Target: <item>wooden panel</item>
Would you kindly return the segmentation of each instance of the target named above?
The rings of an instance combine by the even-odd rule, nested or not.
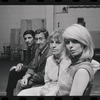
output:
[[[22,50],[26,49],[26,47],[23,37],[23,33],[27,30],[31,30],[32,28],[32,20],[30,19],[22,19],[21,22],[21,33],[20,40],[21,48]],[[23,57],[23,53],[22,51],[21,60],[25,59]]]
[[[32,30],[34,31],[40,28],[46,28],[46,19],[32,19]]]
[[[23,33],[27,30],[31,30],[32,28],[32,21],[29,19],[22,19],[21,22],[21,31],[20,44],[22,45],[22,49],[26,48],[25,47],[25,45],[23,37]]]
[[[13,46],[17,44],[20,45],[20,29],[11,29],[11,30],[10,43],[12,49],[13,47]]]
[[[90,32],[92,36],[95,47],[96,48],[100,48],[100,31],[90,31]]]

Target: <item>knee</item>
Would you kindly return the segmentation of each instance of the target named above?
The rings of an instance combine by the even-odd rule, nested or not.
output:
[[[15,74],[16,73],[15,69],[14,69],[10,71],[10,74]]]
[[[21,80],[19,80],[17,81],[16,90],[20,90],[19,91],[22,89]]]
[[[16,71],[14,70],[13,70],[9,72],[9,78],[13,78],[14,79],[16,75]]]
[[[14,77],[16,76],[17,77],[18,76],[20,72],[16,71],[14,70],[16,69],[14,69],[10,71],[10,75]]]
[[[17,83],[17,85],[21,85],[21,80],[18,80]]]

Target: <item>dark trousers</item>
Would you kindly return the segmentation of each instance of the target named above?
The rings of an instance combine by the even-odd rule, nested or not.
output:
[[[13,96],[13,91],[15,88],[18,80],[21,79],[22,79],[22,78],[25,74],[27,70],[28,69],[23,69],[25,70],[22,70],[18,72],[17,72],[14,70],[10,71],[8,79],[7,89],[6,87],[7,96]]]

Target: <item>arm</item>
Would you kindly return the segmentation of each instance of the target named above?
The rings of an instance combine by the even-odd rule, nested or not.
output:
[[[50,80],[48,76],[48,66],[49,66],[48,62],[49,64],[48,60],[47,60],[45,68],[45,74],[44,78],[45,84],[41,90],[40,93],[40,95],[45,96],[48,92],[49,94],[49,90]]]
[[[30,74],[32,76],[35,72],[34,73],[35,65],[35,60],[34,59],[29,63],[28,68],[28,69],[25,75],[28,74]]]
[[[41,72],[39,72],[35,73],[34,71],[34,74],[31,79],[31,82],[32,80],[34,84],[35,83],[39,84],[44,83],[44,70]]]
[[[28,79],[32,76],[30,74],[26,74],[26,76],[25,74],[21,80],[21,86],[24,87],[28,84]]]
[[[21,81],[21,84],[23,87],[27,85],[28,83],[28,79],[34,75],[35,73],[33,69],[31,67],[30,69],[28,65],[28,70],[27,71],[23,77]]]
[[[71,96],[82,96],[84,92],[84,91],[86,88],[89,82],[89,74],[86,69],[79,69],[76,73],[74,77],[74,78],[71,90],[70,95]]]
[[[45,74],[44,79],[45,83],[44,88],[48,88],[50,84],[50,79],[48,73],[50,71],[51,71],[50,67],[51,69],[50,64],[48,58],[46,64],[45,69]]]
[[[45,79],[45,84],[41,90],[40,93],[41,96],[46,96],[49,92],[50,81],[47,73],[45,69],[45,76],[44,81]]]

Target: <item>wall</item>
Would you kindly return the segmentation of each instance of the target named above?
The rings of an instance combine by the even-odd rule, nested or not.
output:
[[[51,33],[54,29],[54,7],[52,5],[48,5],[47,7],[46,5],[46,27],[49,33]]]
[[[62,7],[64,6],[55,6],[55,24],[56,22],[55,27],[56,29],[58,26],[58,21],[60,24],[59,23],[60,27],[61,28],[65,28],[74,23],[77,23],[77,18],[79,17],[83,17],[86,23],[86,27],[89,31],[93,31],[91,34],[94,36],[96,32],[96,34],[95,38],[93,37],[95,41],[96,47],[96,48],[100,48],[99,42],[100,44],[100,38],[97,37],[100,37],[100,33],[99,35],[100,31],[100,8],[70,8],[68,9],[68,13],[61,13],[62,11]]]
[[[46,15],[45,10],[45,6],[42,5],[40,6],[41,5],[37,6],[39,5],[35,6],[36,5],[32,6],[31,5],[29,6],[26,5],[22,6],[24,5],[19,6],[11,5],[12,6],[8,5],[0,5],[0,50],[1,52],[3,48],[1,47],[4,45],[8,45],[10,41],[10,36],[11,30],[9,29],[16,28],[20,28],[21,20],[22,19],[32,19],[36,18],[34,19],[38,18],[36,19],[40,18],[44,18],[46,17],[45,13]]]
[[[9,44],[10,40],[10,36],[11,30],[12,29],[20,28],[21,20],[22,19],[46,19],[47,22],[46,23],[47,26],[46,27],[48,30],[50,32],[58,26],[58,22],[60,22],[60,28],[65,28],[70,25],[77,22],[77,18],[80,17],[84,17],[84,19],[86,23],[86,28],[87,28],[91,31],[93,31],[93,36],[95,33],[95,31],[98,31],[95,38],[96,39],[98,42],[98,45],[96,41],[96,43],[97,45],[95,46],[100,48],[99,42],[100,44],[100,39],[98,40],[97,39],[99,31],[100,31],[100,8],[72,8],[68,9],[68,13],[59,14],[55,14],[61,12],[64,5],[54,5],[56,6],[50,5],[45,6],[43,5],[33,5],[35,6],[29,5],[31,6],[25,5],[18,6],[8,5],[0,5],[0,51],[2,51],[2,46],[5,45]]]

